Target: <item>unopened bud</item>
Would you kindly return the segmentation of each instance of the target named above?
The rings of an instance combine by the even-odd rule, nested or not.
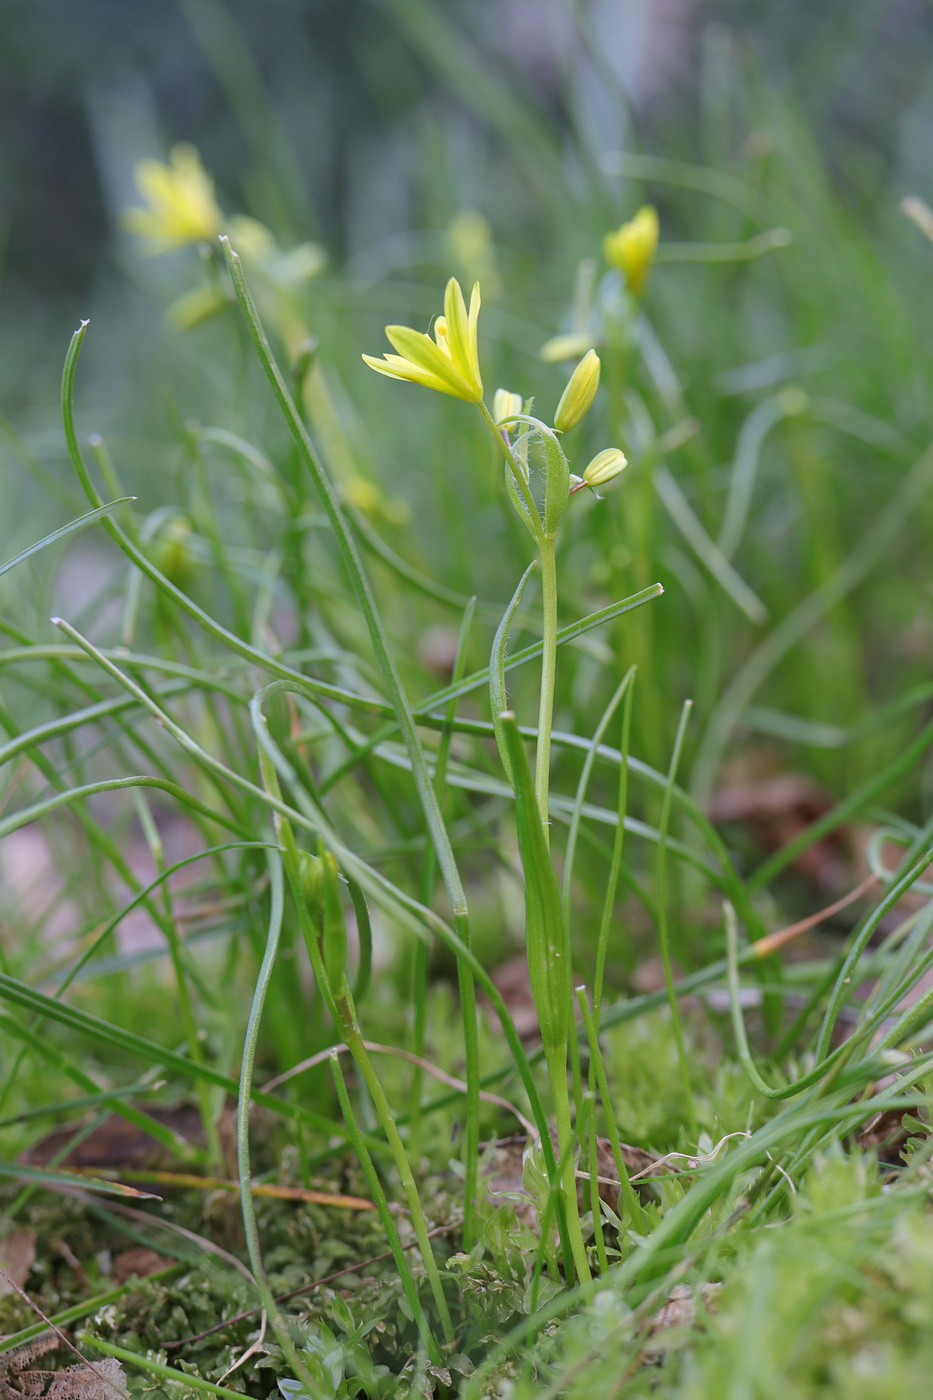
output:
[[[197,567],[197,558],[190,543],[191,527],[189,520],[182,517],[175,517],[169,521],[160,533],[153,552],[155,561],[163,574],[174,584],[182,586],[189,582]]]
[[[523,410],[523,402],[520,395],[501,388],[495,391],[493,402],[493,418],[497,424],[501,423],[506,419],[514,417],[521,414]]]
[[[605,485],[621,472],[627,466],[627,459],[624,453],[616,448],[607,448],[600,452],[590,461],[583,474],[583,481],[590,487]]]
[[[622,272],[633,295],[638,297],[642,295],[655,254],[659,236],[659,224],[656,210],[651,206],[642,206],[632,220],[621,225],[619,229],[606,235],[604,242],[604,251],[607,262],[616,267]]]
[[[298,879],[302,895],[314,911],[318,910],[323,902],[324,888],[324,870],[323,863],[320,858],[303,850],[299,852],[298,873]]]
[[[555,429],[560,432],[568,432],[577,426],[587,414],[593,403],[599,383],[600,373],[600,360],[595,350],[591,348],[579,363],[570,378],[558,404],[554,421]]]

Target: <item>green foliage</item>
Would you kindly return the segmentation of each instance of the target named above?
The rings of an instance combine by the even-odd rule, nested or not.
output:
[[[326,268],[259,72],[222,4],[185,2],[248,134],[252,179],[217,186],[187,146],[139,172],[147,209],[130,221],[178,258],[156,293],[172,329],[137,337],[138,382],[109,447],[94,434],[107,335],[82,323],[66,355],[62,397],[65,449],[0,420],[4,460],[44,498],[42,523],[9,541],[0,597],[2,1118],[5,1237],[32,1228],[39,1254],[26,1284],[45,1313],[134,1361],[133,1394],[226,1392],[300,1400],[449,1396],[886,1396],[926,1380],[933,1251],[929,1210],[930,822],[923,548],[930,522],[929,264],[922,226],[853,220],[804,127],[738,49],[706,47],[700,124],[706,153],[635,150],[609,73],[567,71],[579,108],[564,130],[500,78],[445,5],[393,0],[379,20],[474,113],[489,179],[449,191],[458,122],[434,123],[430,236]],[[821,943],[760,942],[857,883],[851,847],[866,826],[873,885]],[[55,1196],[83,1165],[159,1191],[144,1203]],[[147,1281],[115,1285],[111,1261],[130,1242],[159,1250],[167,1267]],[[0,1328],[14,1354],[34,1317],[18,1292],[0,1297]],[[803,799],[769,809],[761,780],[804,771]],[[398,358],[373,362],[389,385],[361,365],[386,321]],[[718,830],[706,811],[724,786],[734,822]],[[371,1210],[308,1199],[309,1191],[371,1199]],[[152,387],[164,381],[165,422],[155,425]],[[534,402],[558,405],[555,429],[533,414]],[[581,115],[598,88],[604,127]],[[595,59],[585,5],[574,18]],[[498,1138],[512,1163],[497,1187]]]

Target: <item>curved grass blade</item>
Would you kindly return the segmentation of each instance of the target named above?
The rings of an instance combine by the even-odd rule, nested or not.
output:
[[[562,900],[565,922],[569,925],[574,860],[577,840],[585,798],[599,745],[617,708],[628,690],[634,678],[636,667],[631,666],[611,698],[597,726],[583,765],[574,799],[565,851],[562,887]],[[624,830],[624,815],[622,825]]]
[[[13,558],[0,565],[0,577],[43,549],[69,537],[80,530],[109,515],[120,507],[136,500],[134,496],[120,498],[102,505],[44,537]]]
[[[672,473],[662,464],[654,470],[654,484],[657,494],[673,522],[701,562],[743,613],[756,625],[763,625],[769,618],[768,609],[734,568],[730,561],[709,535],[687,500]]]
[[[767,678],[789,652],[888,555],[893,542],[933,482],[933,447],[919,457],[878,516],[836,572],[798,604],[773,630],[747,659],[721,695],[703,734],[693,766],[691,789],[696,800],[703,807],[708,802],[719,764],[733,731],[751,700]]]
[[[697,1126],[688,1065],[682,1031],[678,1002],[674,987],[667,918],[666,859],[673,790],[693,701],[687,699],[683,705],[675,739],[659,825],[658,854],[657,863],[659,936],[666,986],[682,1079],[687,1120],[694,1137],[697,1137]]]
[[[569,935],[563,913],[560,890],[541,820],[530,764],[512,712],[505,712],[501,717],[503,735],[515,783],[516,824],[524,876],[526,946],[529,976],[538,1020],[558,1130],[560,1190],[563,1217],[562,1242],[569,1245],[573,1270],[582,1282],[590,1273],[583,1241],[576,1192],[567,1073],[568,1044],[572,1013],[572,971]]]
[[[606,960],[608,951],[609,934],[622,860],[627,811],[629,770],[627,761],[631,729],[635,677],[633,668],[631,681],[626,691],[621,736],[616,830],[613,845],[609,872],[607,877],[595,959],[593,986],[593,1018],[598,1042]],[[599,746],[594,745],[594,754]]]
[[[123,1028],[46,995],[6,973],[0,973],[0,998],[59,1024],[74,1034],[87,1036],[92,1040],[179,1074],[187,1079],[202,1079],[235,1097],[239,1091],[237,1081],[206,1064],[198,1064],[189,1058]],[[344,1136],[338,1123],[306,1107],[257,1090],[252,1094],[255,1101],[286,1117],[305,1121],[322,1133]],[[385,1151],[385,1145],[373,1138],[370,1145],[378,1151]]]
[[[125,1185],[73,1172],[28,1166],[24,1164],[0,1160],[0,1177],[21,1179],[53,1188],[62,1186],[77,1187],[96,1192],[125,1198],[161,1200],[160,1196]]]
[[[273,973],[281,935],[284,907],[284,884],[281,859],[277,850],[268,853],[271,896],[268,931],[265,949],[252,1000],[244,1041],[237,1101],[236,1136],[240,1202],[249,1261],[265,1312],[271,1322],[280,1346],[295,1373],[309,1389],[309,1394],[314,1394],[314,1383],[296,1349],[289,1331],[283,1320],[269,1285],[262,1254],[253,1196],[249,1140],[249,1123],[254,1065],[261,1019]]]
[[[511,628],[527,584],[538,563],[533,560],[525,571],[510,602],[505,610],[494,637],[489,668],[489,686],[492,720],[498,752],[510,786],[514,791],[515,785],[510,758],[501,716],[508,710],[508,700],[505,681],[506,651]]]

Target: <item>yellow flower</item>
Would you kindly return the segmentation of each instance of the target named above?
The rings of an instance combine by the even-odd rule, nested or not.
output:
[[[638,297],[642,295],[658,244],[659,224],[656,210],[651,206],[642,206],[630,222],[622,224],[619,229],[606,235],[604,242],[604,252],[607,261],[621,270],[633,295]]]
[[[196,149],[187,143],[173,147],[169,164],[150,159],[140,162],[135,169],[136,184],[148,207],[127,209],[122,216],[125,228],[150,240],[150,252],[156,254],[215,238],[222,226],[222,214],[215,200],[213,181],[204,169]]]
[[[480,304],[479,283],[474,284],[468,313],[459,283],[452,277],[446,286],[443,316],[436,318],[433,337],[407,327],[391,325],[386,327],[386,336],[398,354],[385,356],[382,360],[366,355],[362,357],[371,368],[392,378],[411,381],[467,401],[481,402],[483,393],[477,347],[477,327]]]

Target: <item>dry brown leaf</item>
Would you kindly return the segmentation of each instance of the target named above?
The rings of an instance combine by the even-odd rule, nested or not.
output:
[[[762,777],[726,786],[714,793],[710,806],[710,818],[717,823],[739,822],[750,827],[763,852],[767,855],[784,848],[834,805],[833,796],[813,780],[803,775],[790,773]],[[794,868],[814,883],[822,891],[834,895],[850,886],[855,865],[852,827],[843,825],[802,852],[793,863]]]
[[[117,1284],[123,1284],[130,1276],[146,1277],[170,1265],[172,1261],[146,1246],[135,1246],[114,1257],[113,1262],[113,1273]]]
[[[36,1255],[36,1232],[28,1229],[16,1229],[0,1243],[0,1265],[20,1287],[24,1286],[35,1261]],[[0,1274],[0,1298],[15,1291],[11,1283]]]

